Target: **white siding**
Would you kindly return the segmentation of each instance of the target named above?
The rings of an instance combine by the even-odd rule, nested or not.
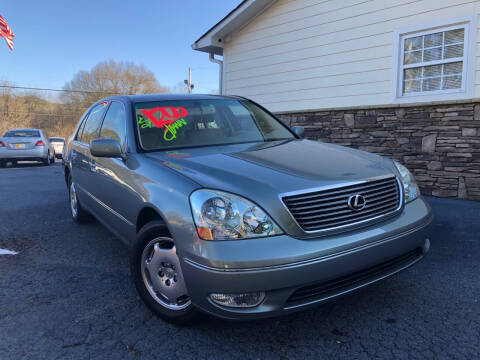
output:
[[[480,13],[480,0],[277,0],[273,5],[224,42],[224,93],[250,97],[275,112],[311,110],[341,107],[386,105],[392,103],[392,74],[394,70],[393,51],[395,30],[403,27],[427,25],[434,21],[447,21],[453,17],[472,16],[476,19]],[[480,69],[478,58],[475,65],[475,76],[466,80],[472,82],[475,97],[480,97]],[[480,57],[480,42],[474,49]],[[475,41],[480,41],[478,33]]]

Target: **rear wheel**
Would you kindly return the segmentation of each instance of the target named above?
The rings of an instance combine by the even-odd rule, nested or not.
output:
[[[48,152],[47,157],[44,159],[42,161],[45,166],[48,166],[50,163],[50,152]]]
[[[135,285],[141,298],[152,311],[163,319],[176,324],[185,324],[190,322],[196,317],[197,313],[188,295],[175,245],[173,239],[167,235],[165,225],[159,221],[153,221],[144,226],[139,233],[133,251],[131,261],[131,270]]]
[[[50,164],[53,164],[55,161],[55,157],[56,159],[55,151],[54,153],[50,159]]]
[[[5,168],[6,166],[6,161],[4,160],[0,160],[0,168]]]
[[[85,210],[83,208],[80,203],[78,199],[75,183],[72,181],[71,174],[68,179],[69,185],[69,198],[70,210],[73,221],[77,223],[83,223],[88,222],[91,218],[90,214]]]

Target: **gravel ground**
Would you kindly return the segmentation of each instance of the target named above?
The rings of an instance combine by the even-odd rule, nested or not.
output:
[[[0,249],[16,250],[17,255],[0,255],[0,359],[91,359],[160,359],[251,359],[340,358],[348,359],[397,358],[427,359],[434,358],[472,359],[480,356],[480,203],[454,200],[429,199],[436,214],[431,250],[425,259],[413,267],[388,279],[332,303],[282,318],[252,322],[229,322],[204,317],[191,327],[176,327],[156,318],[141,302],[130,280],[127,249],[97,222],[80,226],[70,221],[66,190],[61,169],[58,163],[51,167],[34,166],[0,169]]]

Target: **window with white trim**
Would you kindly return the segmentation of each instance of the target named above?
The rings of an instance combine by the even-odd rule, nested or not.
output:
[[[423,95],[464,91],[465,87],[466,68],[465,63],[467,47],[466,38],[468,24],[461,25],[401,36],[401,59],[399,79],[399,88],[401,96]]]

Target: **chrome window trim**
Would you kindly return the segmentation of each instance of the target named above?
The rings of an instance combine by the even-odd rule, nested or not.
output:
[[[403,208],[404,204],[404,195],[403,186],[400,180],[394,173],[390,174],[373,177],[357,181],[345,182],[338,184],[328,185],[314,188],[306,189],[283,193],[278,195],[280,201],[298,228],[305,234],[326,234],[338,231],[345,231],[356,228],[369,223],[374,223],[393,216],[400,212]],[[370,182],[389,178],[395,178],[399,191],[399,206],[393,211],[370,218],[342,225],[316,230],[304,230],[292,214],[283,200],[284,197],[306,194],[321,191],[337,189],[345,187],[364,184]]]

